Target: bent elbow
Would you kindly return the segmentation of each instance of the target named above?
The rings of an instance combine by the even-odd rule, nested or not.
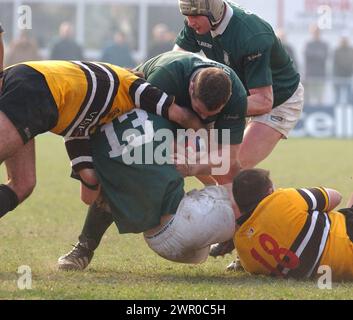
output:
[[[264,106],[264,111],[267,113],[271,112],[273,108],[274,102],[273,97],[265,97]]]

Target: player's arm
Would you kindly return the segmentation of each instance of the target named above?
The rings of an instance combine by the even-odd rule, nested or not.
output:
[[[196,176],[196,177],[200,182],[206,186],[212,186],[216,185],[217,186],[219,185],[218,182],[213,176],[209,175],[207,175],[202,176]]]
[[[232,108],[228,109],[227,113],[221,114],[215,125],[215,129],[219,129],[218,136],[218,142],[222,148],[229,150],[229,154],[223,151],[226,160],[229,164],[229,171],[226,173],[214,174],[214,178],[222,185],[233,183],[233,179],[241,171],[241,165],[238,158],[241,142],[242,144],[246,123],[245,119],[247,110],[247,98],[245,89],[242,86],[242,89],[238,88],[238,92],[233,92],[232,96],[229,102]],[[230,141],[224,143],[223,130],[227,130],[225,132],[229,132],[229,136],[225,139]]]
[[[321,212],[325,211],[330,211],[337,207],[341,202],[342,198],[341,194],[337,191],[333,189],[320,187],[316,188],[308,188],[296,189],[303,198],[307,204],[310,211],[314,211],[316,210]]]
[[[176,164],[177,169],[184,177],[191,176],[212,176],[219,184],[223,184],[232,183],[235,175],[239,173],[241,169],[239,159],[238,161],[239,145],[222,145],[217,150],[213,150],[208,154],[202,155],[208,159],[198,158],[198,164],[194,164],[186,163]]]
[[[152,85],[145,80],[138,77],[130,86],[129,93],[136,107],[144,110],[148,112],[153,113],[175,122],[184,128],[190,128],[198,130],[205,127],[204,126],[199,118],[191,111],[186,108],[181,107],[175,103],[175,97],[166,93],[158,88]]]
[[[195,114],[195,113],[190,110],[186,108],[184,108],[175,103],[172,103],[168,109],[168,114],[166,118],[177,123],[178,124],[182,127],[188,129],[190,128],[195,130],[196,131],[205,128],[205,126],[201,121]]]
[[[259,35],[254,37],[249,41],[243,57],[243,67],[244,69],[246,86],[249,92],[248,103],[248,107],[247,116],[255,116],[265,114],[271,111],[273,107],[274,98],[273,96],[271,60],[271,56],[273,41],[272,37],[269,35]]]
[[[195,165],[191,164],[187,165],[187,173],[183,172],[184,176],[193,176],[212,175],[220,185],[232,183],[235,176],[240,172],[241,168],[239,160],[239,154],[240,146],[242,142],[246,123],[245,117],[247,108],[247,99],[245,89],[243,93],[238,99],[231,97],[235,100],[230,102],[235,109],[233,112],[220,114],[214,126],[214,128],[218,130],[218,137],[209,134],[208,141],[215,139],[218,141],[218,148],[212,148],[210,142],[209,154],[204,154],[205,160],[199,159],[199,163],[208,163],[204,165],[199,164]],[[229,136],[225,137],[224,138],[223,133],[229,133]]]
[[[328,195],[329,203],[327,211],[331,211],[333,210],[341,203],[342,199],[342,195],[338,191],[333,189],[323,188],[326,192]]]
[[[4,59],[4,51],[3,34],[4,31],[0,22],[0,90],[1,92],[2,84],[3,75]]]
[[[239,174],[242,168],[240,163],[238,159],[238,157],[240,146],[238,145],[230,145],[229,165],[229,169],[228,173],[224,174],[217,174],[213,176],[217,181],[220,185],[232,184],[235,176]]]
[[[79,171],[80,179],[81,180],[80,191],[81,200],[86,204],[88,205],[92,205],[98,198],[100,194],[101,188],[95,171],[96,170],[87,168],[88,169],[83,169]]]
[[[257,88],[249,90],[250,94],[248,98],[248,107],[247,116],[257,116],[265,114],[271,112],[271,111],[273,107],[274,100],[273,93],[273,87],[271,86],[267,86],[265,87]]]
[[[98,196],[100,192],[100,188],[99,181],[97,177],[94,169],[90,143],[90,138],[86,136],[84,137],[74,137],[65,139],[65,145],[69,156],[73,174],[73,177],[81,181],[81,199],[85,204],[90,205],[94,203]]]

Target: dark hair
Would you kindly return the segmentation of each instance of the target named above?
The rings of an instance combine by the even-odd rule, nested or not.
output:
[[[193,96],[201,101],[206,107],[210,111],[215,111],[223,105],[227,103],[231,95],[232,91],[232,85],[231,81],[229,77],[222,69],[214,67],[209,67],[204,69],[198,73],[194,80],[194,92]]]
[[[273,184],[270,178],[270,172],[262,169],[249,169],[241,172],[236,176],[233,182],[233,195],[236,202],[242,214],[251,214],[255,209],[260,202],[269,195],[268,192],[269,189]]]

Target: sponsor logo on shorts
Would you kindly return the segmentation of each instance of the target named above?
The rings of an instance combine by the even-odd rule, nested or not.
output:
[[[276,122],[278,122],[279,123],[284,121],[284,118],[279,116],[271,116],[271,121]]]

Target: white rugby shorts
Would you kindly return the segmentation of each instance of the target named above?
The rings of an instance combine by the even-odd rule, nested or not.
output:
[[[148,237],[145,234],[145,240],[150,248],[162,257],[175,262],[193,264],[203,263],[207,259],[211,245],[216,243],[223,242],[233,238],[235,230],[235,219],[228,193],[224,187],[220,186],[211,186],[199,191],[195,190],[186,194],[182,200],[174,217],[156,234]]]
[[[253,117],[249,120],[251,121],[262,123],[278,131],[283,135],[284,139],[287,139],[291,130],[294,129],[300,119],[303,110],[304,104],[304,87],[300,82],[298,87],[294,94],[287,101],[275,108],[270,112],[266,114],[258,116]]]

